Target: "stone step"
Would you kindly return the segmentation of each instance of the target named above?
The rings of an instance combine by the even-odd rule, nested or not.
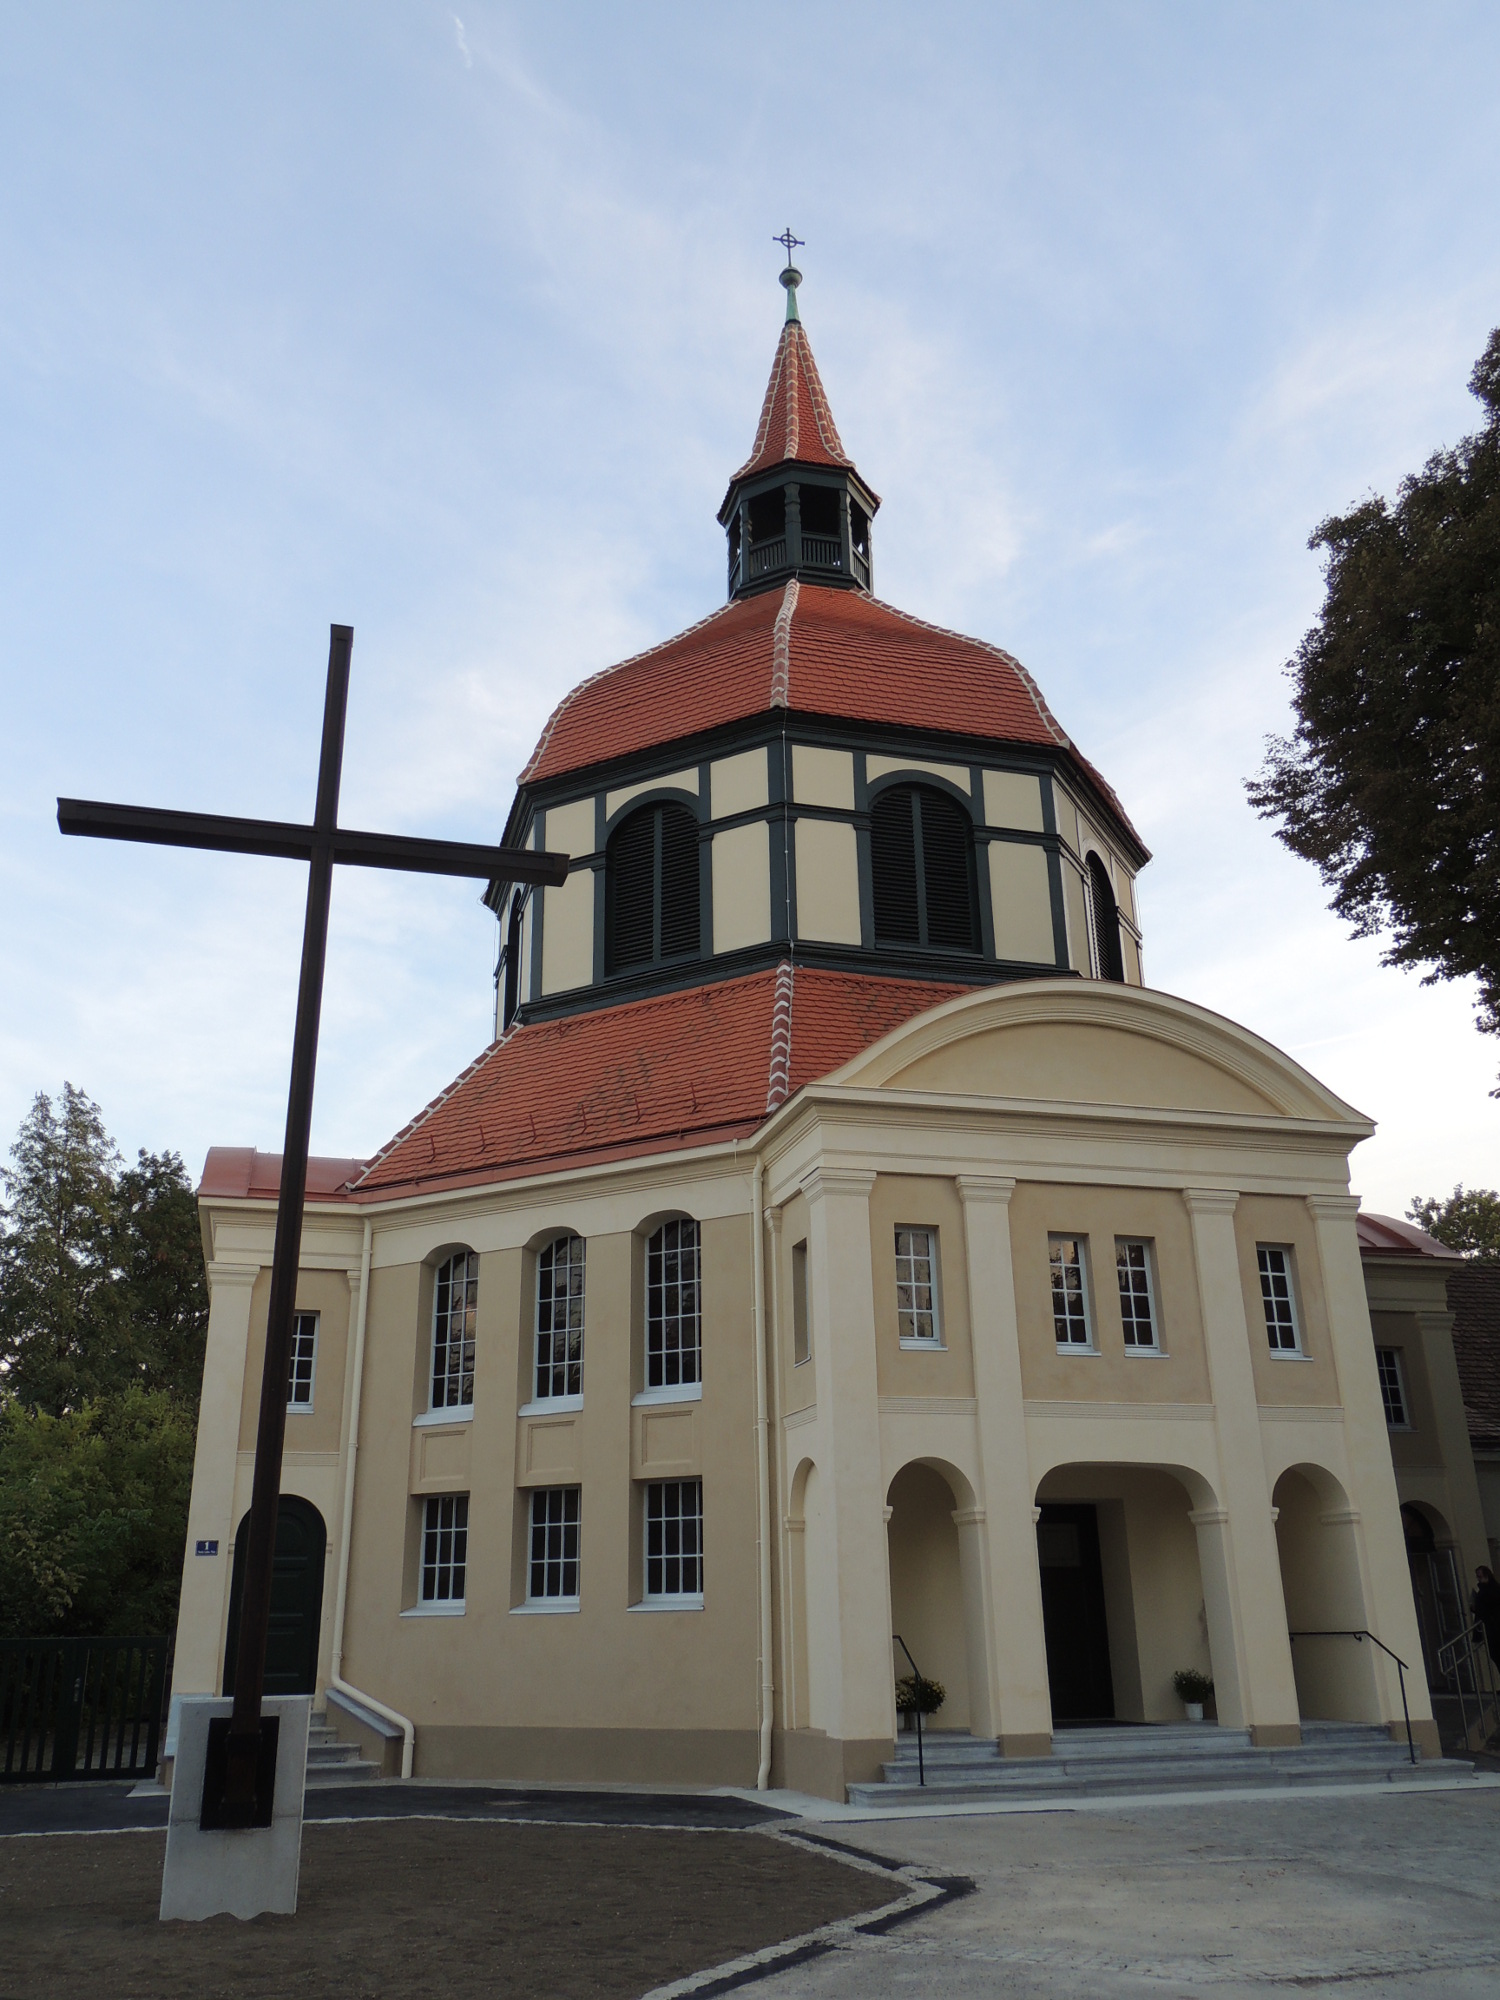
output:
[[[1301,1746],[1255,1748],[1247,1731],[1195,1724],[1058,1730],[1051,1757],[1006,1760],[993,1742],[946,1732],[943,1738],[923,1740],[926,1786],[919,1784],[915,1737],[899,1739],[896,1757],[883,1765],[883,1781],[848,1787],[849,1803],[865,1806],[1016,1801],[1214,1789],[1275,1788],[1324,1783],[1436,1782],[1474,1774],[1470,1763],[1448,1759],[1410,1761],[1407,1746],[1378,1725],[1308,1723]]]
[[[361,1757],[358,1745],[341,1740],[336,1730],[328,1725],[325,1716],[315,1713],[310,1725],[305,1786],[310,1789],[364,1782],[379,1776],[380,1766]]]

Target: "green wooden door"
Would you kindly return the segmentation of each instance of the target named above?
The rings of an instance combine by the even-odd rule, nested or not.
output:
[[[264,1691],[269,1697],[314,1692],[327,1539],[324,1521],[315,1506],[295,1496],[282,1495],[279,1503]],[[249,1520],[248,1513],[241,1521],[235,1544],[231,1607],[226,1647],[223,1693],[232,1695]]]

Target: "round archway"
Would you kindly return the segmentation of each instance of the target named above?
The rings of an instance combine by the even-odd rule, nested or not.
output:
[[[282,1494],[279,1501],[273,1571],[264,1692],[271,1696],[311,1693],[315,1690],[327,1536],[324,1520],[316,1507],[298,1496]],[[234,1693],[235,1667],[249,1525],[248,1511],[240,1522],[235,1543],[231,1604],[226,1643],[222,1692],[227,1696]]]

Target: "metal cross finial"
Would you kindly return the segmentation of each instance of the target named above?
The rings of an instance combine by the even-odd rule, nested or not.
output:
[[[785,247],[788,262],[779,279],[787,291],[787,303],[786,318],[788,322],[798,321],[799,317],[796,300],[796,288],[800,284],[802,275],[792,262],[792,253],[795,247],[800,247],[804,240],[796,238],[789,225],[782,234],[772,238]]]

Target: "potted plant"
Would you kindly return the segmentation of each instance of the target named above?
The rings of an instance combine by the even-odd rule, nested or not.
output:
[[[1213,1696],[1214,1688],[1213,1680],[1196,1669],[1185,1669],[1173,1674],[1173,1685],[1175,1691],[1184,1704],[1188,1721],[1201,1723],[1204,1718],[1204,1703]]]
[[[929,1716],[936,1713],[946,1701],[946,1691],[942,1684],[928,1678],[910,1674],[896,1680],[896,1706],[903,1730],[912,1729],[916,1715]]]

